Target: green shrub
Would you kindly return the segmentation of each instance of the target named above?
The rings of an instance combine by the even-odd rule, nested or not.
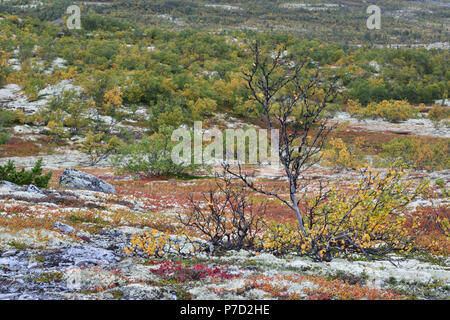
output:
[[[445,183],[444,179],[440,178],[437,178],[439,179],[436,179],[435,183],[435,187],[436,186],[440,188],[444,188],[445,187]]]
[[[450,116],[450,108],[437,105],[435,105],[428,113],[427,118],[431,120],[436,128],[440,128],[442,120],[444,120],[444,124],[446,124],[445,120],[448,120]]]
[[[31,171],[26,171],[23,167],[19,172],[15,166],[14,161],[10,160],[6,165],[0,167],[0,180],[5,180],[14,183],[18,185],[27,185],[32,184],[40,188],[45,188],[47,187],[52,175],[52,171],[44,175],[42,173],[42,159],[39,159],[35,164]]]
[[[124,146],[119,150],[118,154],[112,158],[112,165],[121,173],[131,173],[140,176],[177,176],[189,174],[197,170],[198,166],[192,165],[182,166],[174,163],[171,158],[171,152],[175,143],[171,141],[171,137],[166,127],[162,129],[157,133],[143,139],[137,143]]]
[[[12,126],[17,123],[19,123],[19,118],[18,113],[17,111],[5,110],[0,110],[0,124],[6,127],[8,127]]]
[[[10,133],[7,131],[0,125],[0,145],[4,145],[5,144],[9,141],[10,137]]]
[[[10,137],[10,132],[4,128],[12,125],[15,119],[14,113],[10,111],[6,110],[0,110],[0,145],[6,144],[9,141]]]
[[[417,117],[418,112],[414,106],[410,105],[407,101],[401,100],[389,100],[391,101],[384,100],[380,103],[372,102],[368,106],[364,107],[360,104],[351,100],[349,100],[347,108],[348,112],[352,115],[356,116],[361,119],[362,118],[373,118],[371,119],[381,118],[384,120],[391,122],[397,122],[404,121],[408,119]]]

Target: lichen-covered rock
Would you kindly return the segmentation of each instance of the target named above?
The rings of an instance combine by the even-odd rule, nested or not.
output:
[[[135,284],[130,284],[121,288],[124,296],[124,299],[131,300],[153,300],[158,299],[159,296],[161,291],[160,288],[152,286],[142,284],[134,283]]]
[[[72,227],[67,225],[60,222],[56,222],[53,227],[66,234],[71,234],[75,232],[75,229]]]
[[[98,178],[93,175],[70,168],[66,168],[60,178],[59,183],[60,186],[75,189],[85,189],[99,192],[110,193],[116,193],[115,187]]]
[[[41,191],[36,187],[32,185],[25,187],[20,186],[15,184],[8,181],[0,181],[0,196],[6,196],[9,198],[27,200],[37,200],[45,198],[46,196],[45,192]]]
[[[62,260],[72,265],[82,267],[96,265],[107,265],[115,263],[119,260],[119,257],[115,256],[112,251],[101,248],[90,246],[72,246],[62,250]]]
[[[113,283],[118,286],[125,286],[126,284],[125,280],[121,278],[109,270],[95,269],[94,273],[92,269],[81,268],[75,267],[71,267],[64,270],[62,279],[67,287],[68,291],[88,290],[92,290],[96,288],[106,287]]]
[[[26,188],[27,193],[28,192],[33,193],[44,194],[45,196],[45,192],[44,192],[37,187],[31,184]]]
[[[5,180],[1,180],[0,183],[0,188],[2,188],[6,190],[17,191],[22,191],[23,189],[23,188],[11,182]]]

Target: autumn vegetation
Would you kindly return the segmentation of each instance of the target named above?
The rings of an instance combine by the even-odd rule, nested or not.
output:
[[[22,96],[35,110],[19,107],[0,110],[0,157],[52,156],[61,152],[78,153],[87,159],[83,170],[109,181],[117,190],[117,194],[96,195],[98,202],[88,202],[57,185],[60,170],[45,170],[42,158],[29,171],[10,161],[0,166],[0,179],[25,187],[32,184],[45,191],[41,199],[28,200],[20,194],[0,196],[0,227],[14,231],[29,229],[51,231],[59,220],[79,231],[97,235],[110,228],[138,228],[142,231],[126,239],[125,253],[129,259],[142,258],[151,273],[167,285],[181,287],[189,282],[232,280],[238,277],[224,265],[211,265],[208,260],[244,251],[250,258],[264,255],[289,259],[298,256],[324,265],[334,259],[393,262],[410,257],[447,258],[450,250],[450,225],[448,180],[450,108],[445,105],[449,88],[449,58],[447,50],[416,48],[392,48],[380,46],[393,36],[405,42],[432,39],[442,42],[445,37],[431,22],[422,30],[408,28],[403,20],[386,22],[386,28],[377,33],[366,33],[352,20],[338,38],[329,25],[330,11],[320,15],[273,5],[272,1],[249,1],[233,14],[224,16],[218,9],[195,1],[111,1],[109,6],[89,6],[82,18],[82,30],[70,30],[58,22],[68,0],[55,1],[50,10],[34,8],[27,13],[3,1],[0,5],[0,86],[17,85]],[[224,162],[216,166],[173,162],[170,154],[176,144],[170,136],[177,127],[191,128],[195,121],[202,121],[205,130],[235,126],[280,130],[280,143],[276,155],[280,160],[280,175],[266,178],[263,165]],[[330,277],[285,274],[256,275],[246,278],[240,291],[258,291],[280,299],[402,299],[401,293],[369,288],[363,279],[341,274]],[[356,125],[373,124],[389,127],[426,124],[430,134],[389,130],[360,130],[336,119],[343,115]],[[307,282],[314,284],[301,296],[280,283]],[[222,298],[232,289],[215,287],[210,290]],[[64,236],[80,243],[91,241],[73,233]],[[348,20],[349,13],[337,8],[337,21]],[[404,1],[387,1],[386,8],[394,9]],[[258,31],[241,28],[244,22],[257,27]],[[116,289],[114,282],[96,292]],[[56,95],[50,92],[61,85],[65,89]],[[433,22],[441,21],[441,14],[433,14]],[[316,37],[302,33],[310,27]],[[287,29],[279,30],[270,23],[281,24]],[[183,16],[184,24],[170,25]],[[43,209],[44,203],[52,205],[52,210]],[[25,244],[10,242],[19,249]],[[161,22],[160,15],[172,16]],[[119,274],[128,283],[135,281]],[[33,210],[25,205],[25,201],[33,204]]]

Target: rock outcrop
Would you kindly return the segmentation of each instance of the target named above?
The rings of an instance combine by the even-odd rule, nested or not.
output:
[[[22,191],[23,189],[23,188],[11,182],[5,180],[1,180],[0,183],[0,188],[7,189],[5,190],[18,191]]]
[[[59,183],[60,186],[69,188],[74,189],[83,189],[107,193],[116,193],[115,187],[98,178],[93,175],[70,168],[66,168],[60,178]]]

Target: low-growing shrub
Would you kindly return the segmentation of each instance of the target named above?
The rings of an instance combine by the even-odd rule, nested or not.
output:
[[[189,256],[205,250],[205,246],[195,241],[189,236],[182,232],[176,236],[172,236],[166,233],[161,233],[154,229],[149,232],[146,232],[141,234],[137,234],[132,237],[130,245],[124,249],[127,254],[130,255],[134,253],[144,255],[150,257],[160,258],[172,255],[183,256]]]
[[[86,138],[82,144],[80,150],[88,155],[90,161],[90,165],[93,166],[106,159],[111,155],[117,152],[121,146],[123,146],[122,141],[118,137],[114,136],[109,137],[102,132],[96,134],[91,131],[89,131],[86,136]]]
[[[3,145],[7,143],[10,139],[10,135],[9,131],[5,130],[0,124],[0,145]]]
[[[80,99],[78,94],[73,88],[65,91],[60,95],[51,98],[45,105],[41,107],[40,113],[35,116],[35,120],[39,120],[46,123],[51,135],[59,137],[68,137],[77,134],[86,128],[92,120],[87,111],[89,107],[89,101]]]
[[[15,124],[23,122],[21,120],[23,112],[19,111],[4,110],[0,110],[0,125],[2,125],[6,127],[10,127],[14,125]]]
[[[438,178],[437,180],[436,178],[435,185],[436,186],[440,188],[444,188],[445,186],[445,180],[442,178]]]
[[[191,281],[196,281],[201,280],[206,278],[225,279],[231,279],[237,276],[226,272],[224,267],[210,267],[199,264],[194,264],[190,266],[178,261],[177,262],[167,261],[160,264],[158,269],[150,269],[151,272],[166,280],[174,280],[178,282]]]
[[[347,109],[350,114],[358,117],[359,118],[374,118],[372,119],[381,118],[390,122],[397,122],[404,121],[408,119],[413,118],[417,116],[418,112],[414,106],[410,105],[407,101],[403,100],[384,100],[378,103],[374,102],[370,103],[367,107],[364,107],[360,104],[354,101],[350,100],[348,102]]]
[[[449,206],[445,204],[441,204],[440,206],[425,207],[419,208],[411,215],[415,219],[419,219],[420,223],[424,226],[422,234],[416,239],[415,243],[416,247],[435,255],[446,256],[450,253],[450,213]],[[411,221],[407,221],[406,227],[409,229],[412,223]]]
[[[199,165],[183,165],[175,164],[172,160],[171,151],[175,143],[171,141],[170,130],[166,128],[157,133],[143,139],[137,143],[123,146],[119,149],[118,154],[112,158],[113,166],[117,169],[119,173],[130,173],[137,176],[151,177],[152,176],[165,176],[182,175],[194,172],[199,169]]]
[[[361,150],[361,145],[363,142],[363,138],[357,138],[353,145],[348,145],[340,138],[332,138],[326,145],[324,150],[321,155],[321,161],[322,165],[335,168],[356,168],[360,167],[364,165],[364,156]]]
[[[4,128],[10,126],[14,123],[15,119],[14,113],[12,111],[4,110],[0,110],[0,145],[6,144],[8,142],[10,138],[10,131]]]
[[[431,120],[436,128],[439,128],[444,120],[444,121],[444,125],[448,125],[448,122],[445,122],[446,119],[447,121],[450,117],[450,108],[448,107],[441,106],[437,105],[434,105],[432,109],[428,112],[427,118]]]
[[[15,166],[14,161],[10,160],[6,165],[0,167],[0,180],[5,180],[14,183],[18,185],[26,185],[33,184],[40,188],[45,188],[47,187],[52,175],[52,171],[48,172],[47,174],[43,175],[42,163],[42,159],[39,159],[35,164],[31,171],[26,171],[23,167],[19,172]]]
[[[449,147],[450,142],[423,137],[418,137],[410,138],[406,137],[404,138],[396,138],[387,143],[382,145],[383,152],[381,156],[385,159],[392,162],[397,162],[399,161],[414,169],[437,170],[446,169],[450,168]]]
[[[376,289],[358,284],[352,284],[339,279],[331,280],[324,277],[316,276],[307,276],[299,274],[293,275],[285,275],[271,276],[263,275],[251,276],[246,280],[243,290],[246,291],[257,289],[265,292],[272,298],[295,300],[304,299],[306,293],[307,300],[380,300],[389,300],[402,298],[392,291]],[[301,284],[302,291],[292,290],[292,286],[287,286],[286,283]]]

